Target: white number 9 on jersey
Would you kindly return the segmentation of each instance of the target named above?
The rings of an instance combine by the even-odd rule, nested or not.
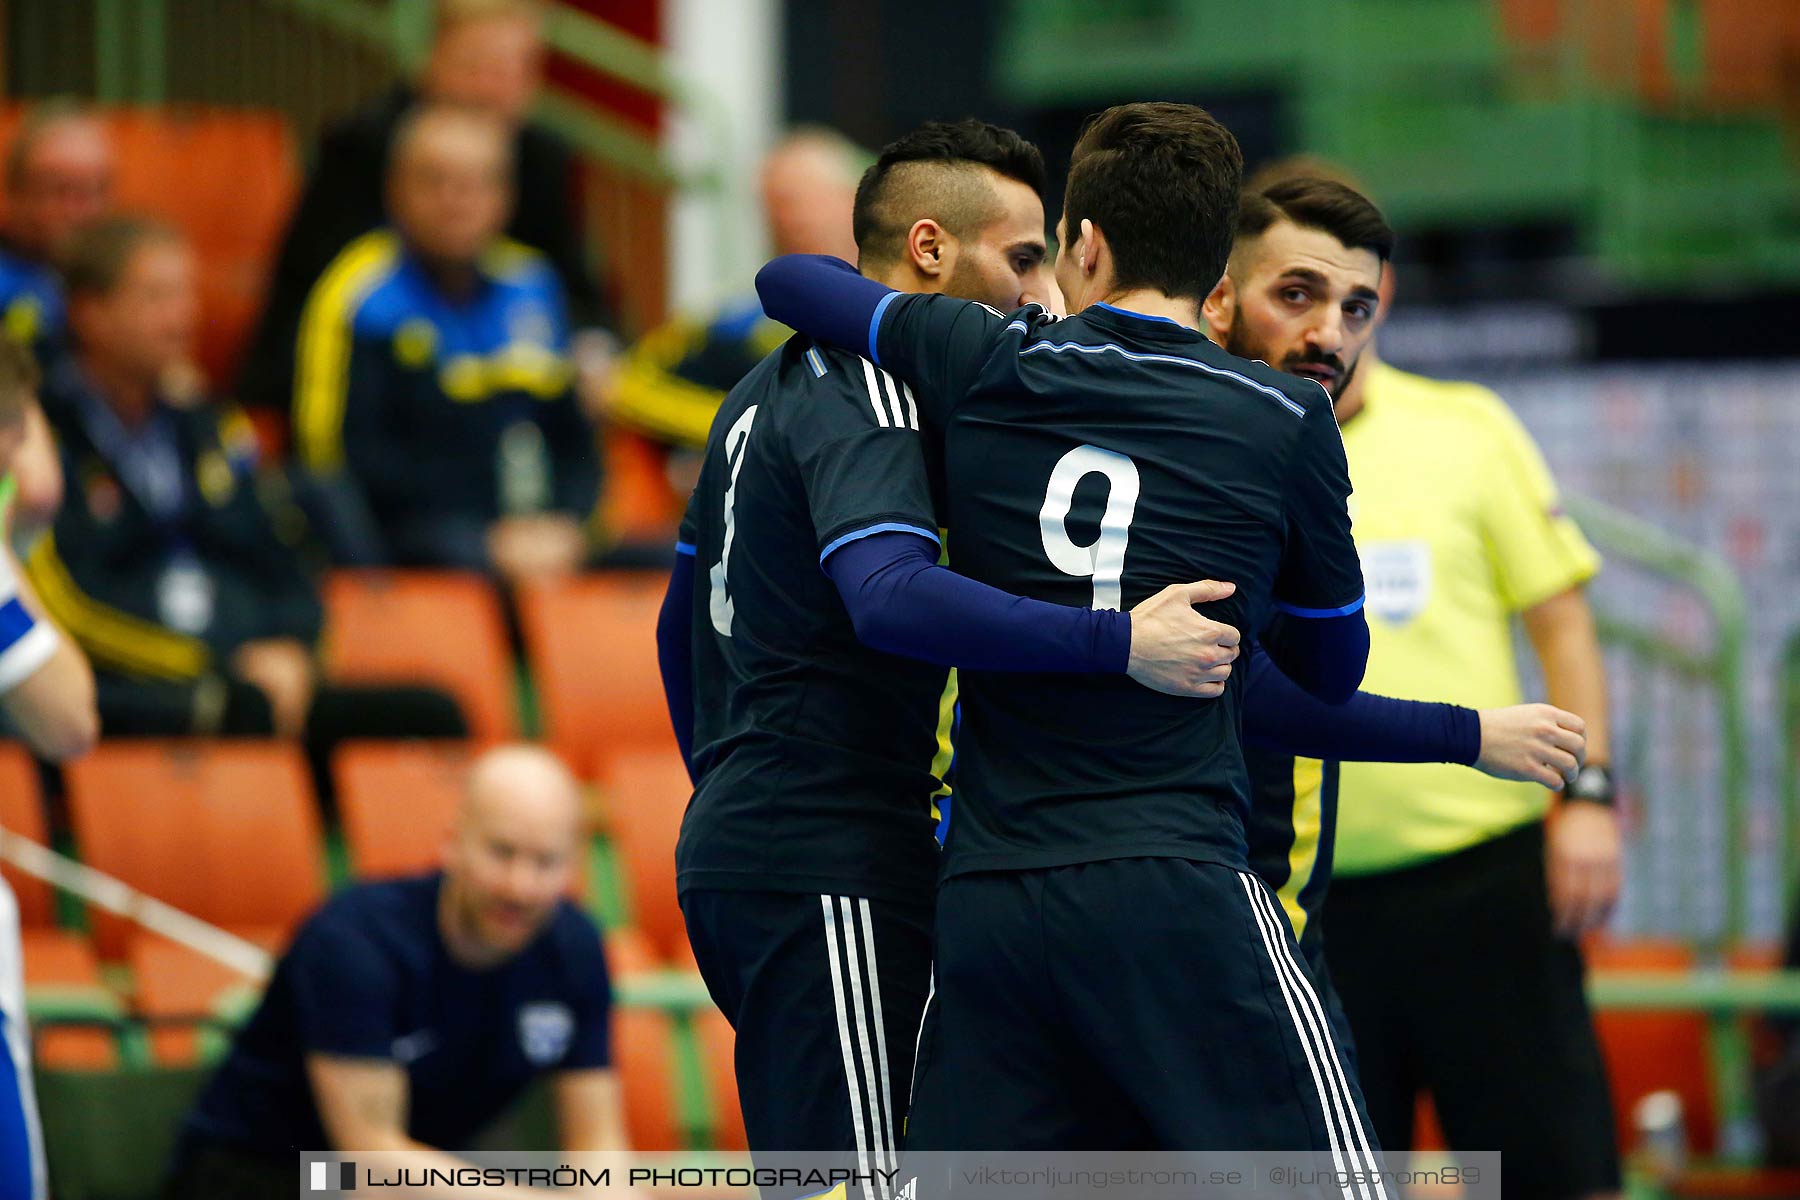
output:
[[[1069,576],[1093,578],[1093,610],[1121,608],[1121,582],[1129,532],[1139,494],[1141,476],[1132,458],[1085,443],[1064,455],[1053,468],[1040,514],[1040,529],[1044,551],[1052,565]],[[1105,476],[1110,485],[1097,539],[1089,545],[1076,545],[1068,533],[1067,522],[1077,486],[1086,476],[1097,473]]]

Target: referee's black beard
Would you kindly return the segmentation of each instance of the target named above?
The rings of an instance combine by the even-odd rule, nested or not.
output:
[[[1318,355],[1294,354],[1283,359],[1277,368],[1284,373],[1300,376],[1297,367],[1314,364],[1332,369],[1337,373],[1332,385],[1326,388],[1329,398],[1335,402],[1347,389],[1360,363],[1360,355],[1347,365],[1335,355]],[[1223,345],[1227,352],[1239,357],[1275,365],[1269,352],[1252,340],[1240,310],[1234,314]]]

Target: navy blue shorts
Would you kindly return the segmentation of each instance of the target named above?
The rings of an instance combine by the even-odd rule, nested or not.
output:
[[[894,1170],[909,1091],[919,1026],[931,976],[930,909],[865,898],[785,893],[695,889],[682,894],[681,903],[691,944],[708,991],[736,1030],[735,1068],[748,1141],[752,1154],[828,1154],[866,1171]]]
[[[1275,898],[1253,873],[1175,857],[1111,860],[1050,869],[960,876],[947,881],[938,894],[936,987],[925,1018],[906,1143],[909,1150],[1260,1150],[1337,1152],[1373,1168],[1378,1154],[1356,1082],[1339,1053],[1330,1018]]]

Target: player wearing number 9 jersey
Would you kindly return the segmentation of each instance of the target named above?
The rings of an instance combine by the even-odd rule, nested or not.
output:
[[[1190,653],[1223,629],[1178,603],[1148,615],[1044,604],[981,587],[938,566],[938,518],[918,401],[907,387],[857,356],[796,337],[760,364],[729,394],[714,423],[657,636],[671,715],[697,781],[677,846],[677,886],[690,940],[710,992],[735,1027],[737,1079],[752,1151],[847,1152],[856,1171],[892,1170],[930,972],[930,910],[938,860],[929,801],[945,763],[935,762],[946,663],[1017,670],[1109,673],[1182,689]],[[975,122],[929,126],[886,149],[858,192],[856,223],[864,268],[893,281],[1017,304],[1026,288],[1043,286],[1042,158],[1017,135]],[[1195,671],[1191,691],[1216,694],[1222,684]],[[1170,676],[1145,666],[1167,645]]]
[[[909,1149],[1232,1148],[1330,1151],[1347,1170],[1375,1163],[1360,1102],[1276,903],[1246,867],[1244,825],[1250,792],[1241,748],[1238,680],[1206,704],[1130,689],[1105,676],[1018,676],[964,669],[956,803],[938,899],[936,989],[919,1046]],[[777,259],[757,280],[769,315],[825,340],[855,346],[912,388],[924,426],[944,438],[948,513],[958,571],[986,584],[1053,602],[1118,608],[1183,578],[1231,579],[1237,593],[1206,608],[1214,618],[1261,635],[1274,662],[1316,696],[1339,702],[1354,693],[1367,651],[1360,567],[1349,530],[1345,453],[1323,389],[1227,354],[1199,333],[1199,302],[1224,270],[1242,165],[1234,139],[1199,108],[1142,103],[1103,112],[1083,133],[1073,156],[1057,273],[1076,315],[1056,322],[1032,306],[1007,315],[942,296],[903,296],[814,259]]]

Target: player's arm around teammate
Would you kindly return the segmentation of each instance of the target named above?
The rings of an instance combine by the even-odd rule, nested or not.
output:
[[[1342,705],[1324,704],[1295,683],[1254,647],[1246,659],[1245,738],[1295,756],[1335,761],[1460,763],[1497,778],[1535,783],[1558,790],[1575,778],[1584,764],[1588,741],[1585,721],[1575,714],[1549,704],[1533,703],[1477,710],[1453,704],[1398,699],[1360,691]]]
[[[769,314],[821,340],[849,347],[875,363],[885,362],[909,384],[927,411],[925,422],[940,438],[951,408],[973,382],[990,352],[995,333],[1053,319],[1029,306],[1009,320],[989,306],[948,297],[905,295],[885,282],[861,277],[846,263],[823,256],[789,255],[766,264],[756,279],[759,293]],[[1279,612],[1263,636],[1269,649],[1301,685],[1328,702],[1342,702],[1355,692],[1367,655],[1368,637],[1360,600],[1343,611],[1278,603]],[[1335,428],[1316,422],[1319,431],[1307,448],[1296,496],[1303,505],[1318,500],[1318,511],[1294,514],[1302,526],[1316,533],[1332,527],[1331,503],[1349,487]],[[1078,309],[1101,298],[1090,282],[1108,252],[1103,234],[1084,223],[1082,246],[1063,257],[1082,257],[1084,293],[1069,297],[1069,306]],[[1340,552],[1337,557],[1354,563],[1354,552]],[[1158,690],[1192,694],[1151,683]],[[1348,545],[1347,523],[1340,541]]]

